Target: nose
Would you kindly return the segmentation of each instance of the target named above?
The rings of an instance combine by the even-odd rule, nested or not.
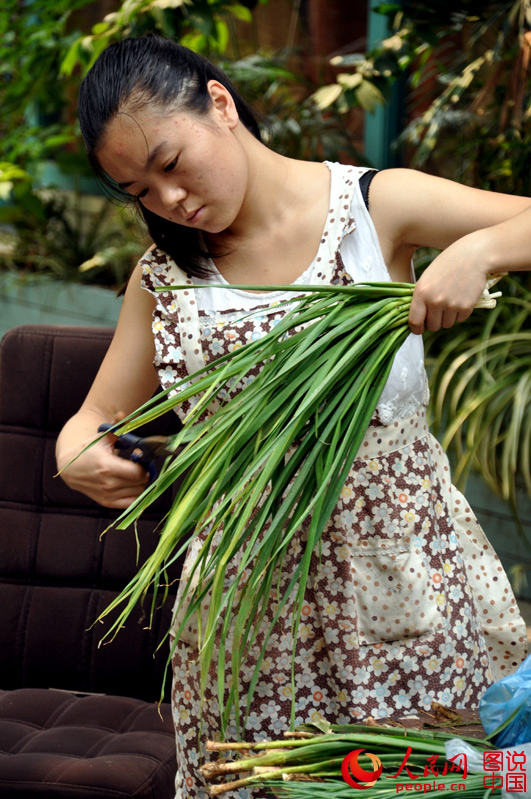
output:
[[[172,211],[176,209],[178,205],[186,199],[187,193],[185,189],[178,185],[166,181],[158,187],[159,200],[163,208],[167,211]]]

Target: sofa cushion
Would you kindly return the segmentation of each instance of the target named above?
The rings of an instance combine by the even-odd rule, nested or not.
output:
[[[22,326],[7,332],[0,345],[0,684],[1,688],[61,688],[83,693],[125,694],[149,701],[158,699],[168,650],[165,644],[152,657],[170,624],[171,610],[182,562],[178,561],[167,571],[169,597],[164,607],[156,612],[149,630],[142,609],[138,608],[110,646],[97,646],[109,625],[93,625],[98,616],[128,582],[159,541],[159,523],[170,505],[170,494],[162,496],[134,528],[102,534],[117,515],[70,488],[55,474],[54,446],[58,430],[82,403],[112,337],[111,329],[45,326]],[[143,429],[143,434],[169,434],[177,430],[179,422],[172,412]],[[148,596],[144,613],[149,613],[150,604]]]
[[[150,799],[170,799],[174,796],[175,745],[170,706],[164,703],[159,716],[157,705],[128,697],[103,695],[77,695],[57,690],[25,688],[11,691],[0,691],[0,797],[39,797],[79,799],[91,797]]]

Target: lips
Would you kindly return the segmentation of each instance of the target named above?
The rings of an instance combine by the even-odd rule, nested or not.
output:
[[[202,213],[204,206],[202,206],[190,213],[186,216],[186,222],[189,224],[194,224],[198,221],[200,216]]]

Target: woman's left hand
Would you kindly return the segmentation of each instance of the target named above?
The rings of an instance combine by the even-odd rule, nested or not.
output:
[[[452,326],[457,322],[462,322],[470,316],[486,284],[488,269],[487,260],[483,255],[483,231],[477,231],[459,239],[437,255],[418,280],[412,299],[409,317],[410,328],[413,333],[420,334],[427,330],[434,331]]]
[[[434,331],[464,320],[470,315],[485,286],[488,274],[531,269],[531,202],[529,198],[481,190],[413,170],[397,168],[384,170],[376,174],[371,184],[370,205],[372,217],[384,257],[394,280],[401,281],[408,280],[410,254],[421,246],[442,250],[419,279],[414,292],[409,319],[412,332],[419,334],[427,329]]]

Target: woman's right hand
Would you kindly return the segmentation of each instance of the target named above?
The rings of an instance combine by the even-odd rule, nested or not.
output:
[[[158,384],[158,378],[153,366],[154,346],[151,328],[154,299],[140,285],[141,267],[137,265],[128,284],[116,330],[110,345],[87,396],[78,412],[68,420],[59,435],[56,448],[57,466],[62,478],[72,489],[82,492],[103,506],[120,509],[127,508],[135,498],[141,494],[148,482],[148,474],[140,465],[120,457],[113,452],[114,435],[108,434],[81,455],[83,448],[98,437],[98,428],[101,423],[115,422],[132,412],[150,398]]]
[[[81,492],[105,507],[120,509],[126,508],[140,495],[147,485],[148,477],[147,471],[138,464],[118,456],[112,451],[115,438],[112,434],[107,434],[81,455],[79,455],[84,446],[98,436],[96,424],[93,436],[83,436],[84,442],[73,446],[68,439],[80,441],[74,430],[80,423],[74,416],[63,430],[58,440],[56,451],[57,463],[60,476],[70,488]],[[87,426],[81,422],[86,435]]]

